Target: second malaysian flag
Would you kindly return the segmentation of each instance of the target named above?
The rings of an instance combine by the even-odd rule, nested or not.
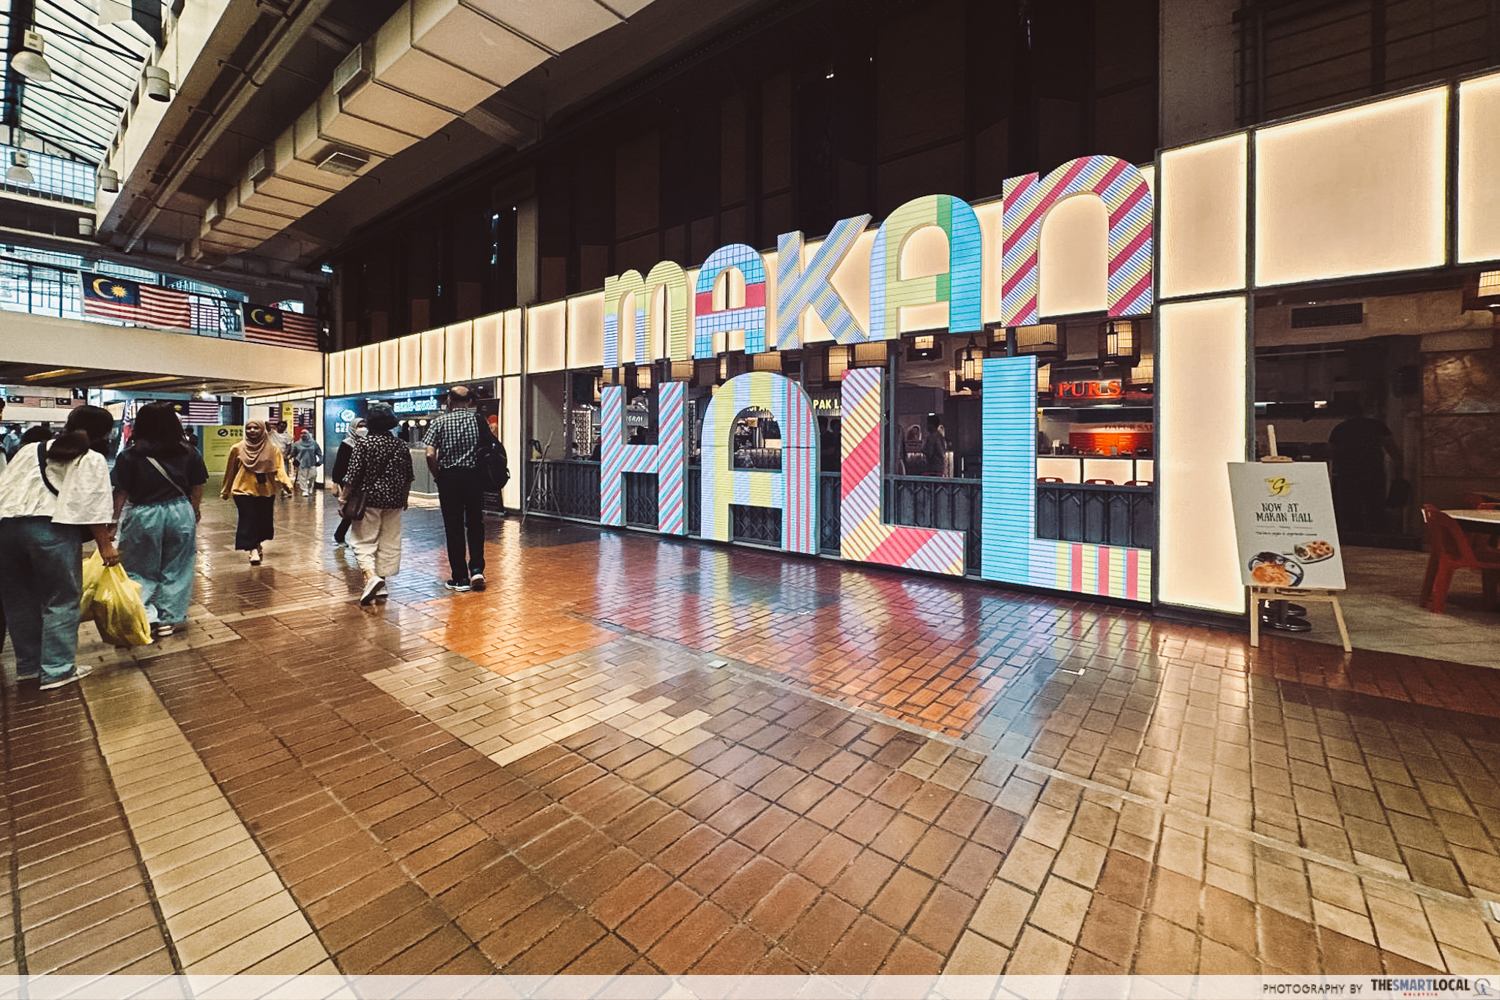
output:
[[[89,272],[81,272],[83,288],[83,310],[85,314],[151,326],[173,329],[192,329],[191,310],[187,294],[126,279]]]
[[[244,322],[245,338],[248,342],[318,351],[321,325],[313,318],[276,307],[244,303]]]

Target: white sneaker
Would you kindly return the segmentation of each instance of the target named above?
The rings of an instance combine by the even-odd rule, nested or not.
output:
[[[63,687],[92,673],[92,666],[87,664],[76,665],[73,674],[66,677],[48,681],[43,681],[40,686],[40,690],[45,691]]]
[[[470,586],[473,591],[481,591],[485,590],[486,584],[484,576],[481,572],[472,572],[470,576]]]
[[[359,603],[363,606],[367,606],[373,603],[378,593],[384,587],[384,579],[378,576],[371,575],[366,582],[361,595]]]

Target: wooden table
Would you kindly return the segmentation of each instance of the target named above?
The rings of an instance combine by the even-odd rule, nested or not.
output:
[[[1471,531],[1500,536],[1500,510],[1466,510],[1450,510],[1442,512],[1458,521],[1463,531]]]

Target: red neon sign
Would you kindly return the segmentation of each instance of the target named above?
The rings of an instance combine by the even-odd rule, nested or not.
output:
[[[1121,379],[1111,379],[1107,380],[1081,380],[1057,383],[1054,387],[1058,399],[1077,399],[1081,400],[1116,399],[1123,397],[1123,384]]]

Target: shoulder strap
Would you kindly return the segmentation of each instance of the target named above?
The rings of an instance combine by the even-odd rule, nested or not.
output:
[[[164,478],[178,491],[181,496],[187,497],[186,491],[174,480],[157,459],[148,456],[147,460],[161,475]]]

